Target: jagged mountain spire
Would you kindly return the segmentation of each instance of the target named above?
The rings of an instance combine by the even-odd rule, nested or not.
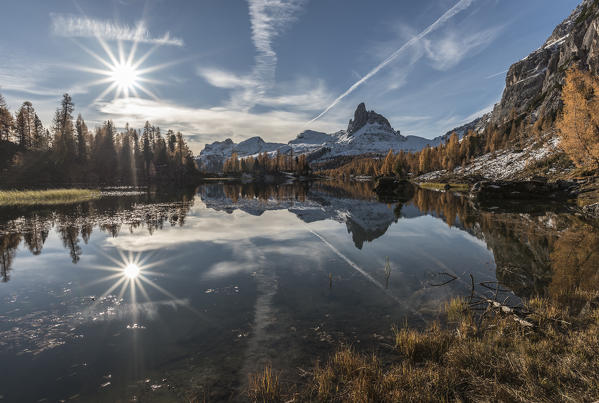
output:
[[[388,120],[383,116],[379,114],[374,111],[367,111],[366,107],[364,102],[359,104],[354,113],[354,118],[350,119],[347,130],[347,134],[351,135],[356,132],[368,123],[372,124],[377,123],[387,130],[394,131],[390,124]]]

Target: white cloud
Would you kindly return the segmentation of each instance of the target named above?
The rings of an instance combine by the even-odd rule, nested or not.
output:
[[[465,35],[454,31],[446,32],[439,39],[424,39],[423,44],[427,56],[432,62],[433,68],[443,71],[453,67],[460,63],[466,56],[471,56],[487,47],[498,35],[503,27],[495,27],[493,28]]]
[[[139,21],[134,27],[108,20],[102,20],[70,15],[55,14],[53,12],[50,16],[52,21],[52,31],[56,36],[71,37],[98,37],[108,40],[116,40],[176,46],[184,46],[183,39],[172,37],[168,31],[162,37],[153,37],[146,25],[143,21]]]
[[[212,68],[198,68],[197,74],[206,80],[212,86],[220,88],[243,88],[256,86],[257,82],[252,77],[235,75],[234,73],[228,72],[220,69]]]
[[[308,111],[313,111],[318,110],[324,107],[331,101],[332,97],[323,80],[315,80],[302,77],[288,83],[282,83],[277,86],[276,91],[279,95],[273,96],[264,96],[257,102],[261,105],[277,108],[286,107],[291,107],[297,110]]]

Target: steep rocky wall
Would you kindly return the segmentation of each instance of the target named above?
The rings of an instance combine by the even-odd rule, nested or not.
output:
[[[514,109],[518,115],[531,117],[533,121],[539,118],[554,118],[561,108],[561,90],[567,69],[573,66],[599,74],[599,0],[584,0],[554,31],[544,44],[525,58],[511,66],[506,77],[506,86],[501,100],[493,110],[490,123],[500,125],[507,123],[510,119],[511,113]]]

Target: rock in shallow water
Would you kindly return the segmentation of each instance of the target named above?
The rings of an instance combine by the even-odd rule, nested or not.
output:
[[[496,200],[508,200],[512,199],[517,200],[542,199],[547,200],[563,200],[577,197],[578,184],[574,182],[560,180],[555,182],[551,182],[535,180],[529,181],[482,181],[475,183],[470,192],[470,197],[479,200],[487,201]]]

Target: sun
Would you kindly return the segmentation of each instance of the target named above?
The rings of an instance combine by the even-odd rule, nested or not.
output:
[[[112,68],[111,74],[111,78],[118,87],[118,89],[124,93],[128,93],[129,91],[134,89],[137,84],[138,86],[138,70],[134,66],[129,63],[119,63]]]
[[[72,66],[76,69],[103,76],[103,78],[89,83],[88,86],[92,86],[109,84],[97,97],[94,102],[102,100],[110,93],[114,93],[114,99],[123,98],[136,97],[140,96],[139,91],[156,100],[159,98],[147,87],[147,83],[156,84],[164,84],[163,82],[147,77],[147,74],[167,67],[177,62],[171,62],[142,68],[142,66],[159,45],[155,45],[140,57],[136,58],[137,42],[133,43],[127,55],[125,53],[122,42],[118,43],[117,49],[112,49],[102,38],[96,37],[107,56],[102,57],[84,45],[77,43],[80,47],[97,61],[101,63],[102,68],[82,66]]]
[[[129,263],[124,269],[124,274],[127,278],[131,279],[135,279],[140,273],[140,269],[138,265],[134,263]]]

